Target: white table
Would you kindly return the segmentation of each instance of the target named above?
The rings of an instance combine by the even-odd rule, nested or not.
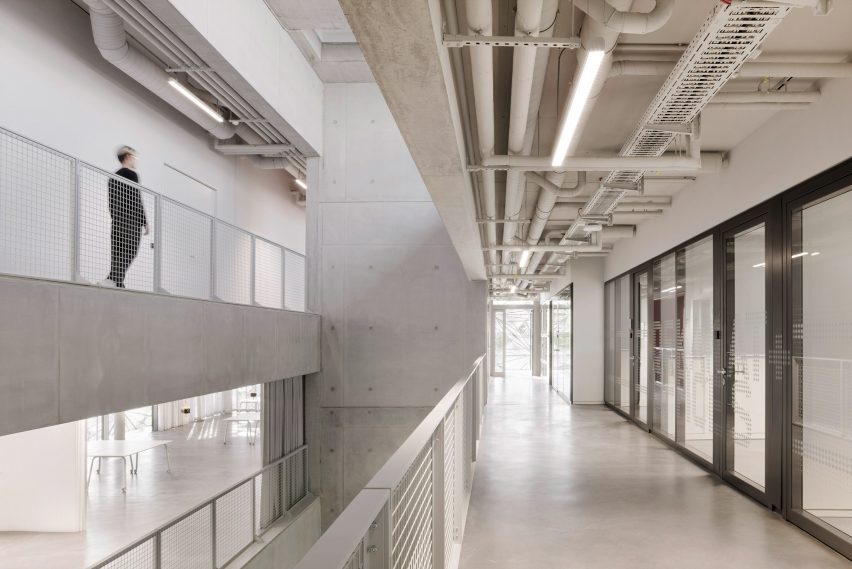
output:
[[[249,445],[255,444],[258,425],[260,421],[260,413],[256,412],[241,412],[224,419],[225,424],[223,444],[227,444],[230,437],[231,427],[236,423],[246,423]]]
[[[170,440],[99,440],[87,442],[87,454],[91,461],[87,481],[87,488],[91,478],[92,470],[95,460],[98,459],[98,466],[97,473],[100,474],[101,458],[121,458],[124,464],[123,473],[123,483],[122,492],[126,494],[127,468],[127,459],[130,459],[130,471],[132,475],[138,473],[139,454],[145,451],[162,446],[164,449],[167,461],[167,472],[171,472],[170,458],[168,447]]]
[[[241,411],[260,411],[260,401],[256,399],[252,400],[253,399],[242,400],[238,405],[238,409]]]

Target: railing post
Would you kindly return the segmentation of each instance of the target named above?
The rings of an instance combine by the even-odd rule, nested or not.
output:
[[[80,229],[81,225],[80,198],[80,164],[79,160],[75,158],[72,162],[73,171],[72,192],[73,206],[74,210],[73,217],[73,232],[71,241],[72,245],[72,269],[71,282],[80,282]]]
[[[211,569],[217,569],[217,534],[216,530],[217,520],[216,499],[211,500],[211,535],[212,557],[212,562]]]
[[[217,233],[217,224],[215,218],[211,218],[211,238],[210,269],[210,299],[217,300],[216,279],[216,273],[217,269],[216,265],[217,251],[216,252],[217,245],[217,241],[216,237]]]
[[[442,419],[434,433],[432,439],[432,521],[433,569],[445,569],[445,494],[444,427],[444,422]]]
[[[162,254],[163,250],[162,237],[163,232],[162,229],[163,224],[162,207],[162,199],[159,194],[155,194],[155,215],[154,248],[153,286],[153,291],[159,293],[163,291],[162,282]]]
[[[256,275],[256,240],[254,235],[250,233],[251,241],[250,256],[251,260],[250,275],[250,300],[249,304],[253,306],[256,305],[255,297]]]
[[[155,535],[153,547],[154,569],[161,569],[162,565],[162,532],[158,531]]]
[[[281,305],[282,309],[286,309],[286,253],[287,249],[282,246],[281,249],[281,261],[282,265],[281,278]]]

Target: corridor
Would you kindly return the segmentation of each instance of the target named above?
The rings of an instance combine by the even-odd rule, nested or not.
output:
[[[849,568],[851,562],[725,484],[603,406],[570,406],[549,390],[544,378],[491,379],[482,440],[461,554],[460,569],[541,568],[714,568],[723,567],[774,568]]]

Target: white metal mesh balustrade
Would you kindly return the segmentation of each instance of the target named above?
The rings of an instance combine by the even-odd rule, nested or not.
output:
[[[121,176],[100,169],[0,127],[0,274],[123,288],[131,290],[305,311],[305,264],[303,256],[166,197]]]

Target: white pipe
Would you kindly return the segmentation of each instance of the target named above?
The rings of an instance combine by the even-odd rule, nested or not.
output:
[[[146,56],[128,44],[122,18],[113,11],[100,0],[84,0],[89,7],[92,30],[95,44],[103,57],[112,64],[198,124],[216,138],[225,139],[232,137],[236,131],[230,123],[216,121],[171,87],[167,82],[171,77],[161,68]]]
[[[494,153],[494,104],[493,51],[490,46],[470,46],[469,51],[476,117],[476,125],[481,159],[485,160]],[[469,33],[473,35],[492,36],[492,11],[491,0],[466,0],[466,16]],[[489,219],[496,219],[496,202],[495,173],[491,171],[483,171],[481,175],[482,179],[483,203],[484,214]],[[496,224],[486,224],[486,237],[488,245],[493,247],[497,242]],[[493,264],[497,262],[497,255],[492,250],[489,254],[489,262]]]
[[[809,91],[795,92],[775,91],[767,92],[753,91],[751,92],[726,92],[718,93],[712,100],[713,103],[721,104],[728,103],[742,104],[755,103],[811,103],[817,101],[820,96],[819,91]]]
[[[513,53],[513,63],[508,144],[509,155],[519,154],[528,155],[531,151],[534,140],[535,122],[540,105],[550,50],[531,47],[515,47]],[[539,0],[523,0],[518,3],[515,21],[515,36],[549,37],[553,35],[558,7],[558,0],[548,0],[544,4]],[[521,172],[507,172],[504,214],[505,219],[515,219],[520,216],[523,202],[525,182]],[[513,243],[518,228],[517,224],[510,222],[503,226],[503,244]],[[509,253],[503,253],[503,263],[508,262],[510,257]]]
[[[638,13],[618,10],[612,6],[605,0],[574,0],[574,6],[586,13],[589,17],[602,24],[608,29],[618,33],[645,34],[658,30],[670,19],[674,6],[674,0],[657,0],[654,8],[649,13]]]
[[[708,110],[737,111],[795,111],[809,109],[810,103],[716,103],[711,102],[708,106]]]
[[[560,166],[552,166],[549,156],[510,156],[502,155],[489,157],[483,161],[483,166],[487,168],[511,171],[605,171],[628,170],[675,171],[689,171],[700,170],[702,166],[702,159],[675,155],[658,157],[636,156],[595,156],[567,157]]]

